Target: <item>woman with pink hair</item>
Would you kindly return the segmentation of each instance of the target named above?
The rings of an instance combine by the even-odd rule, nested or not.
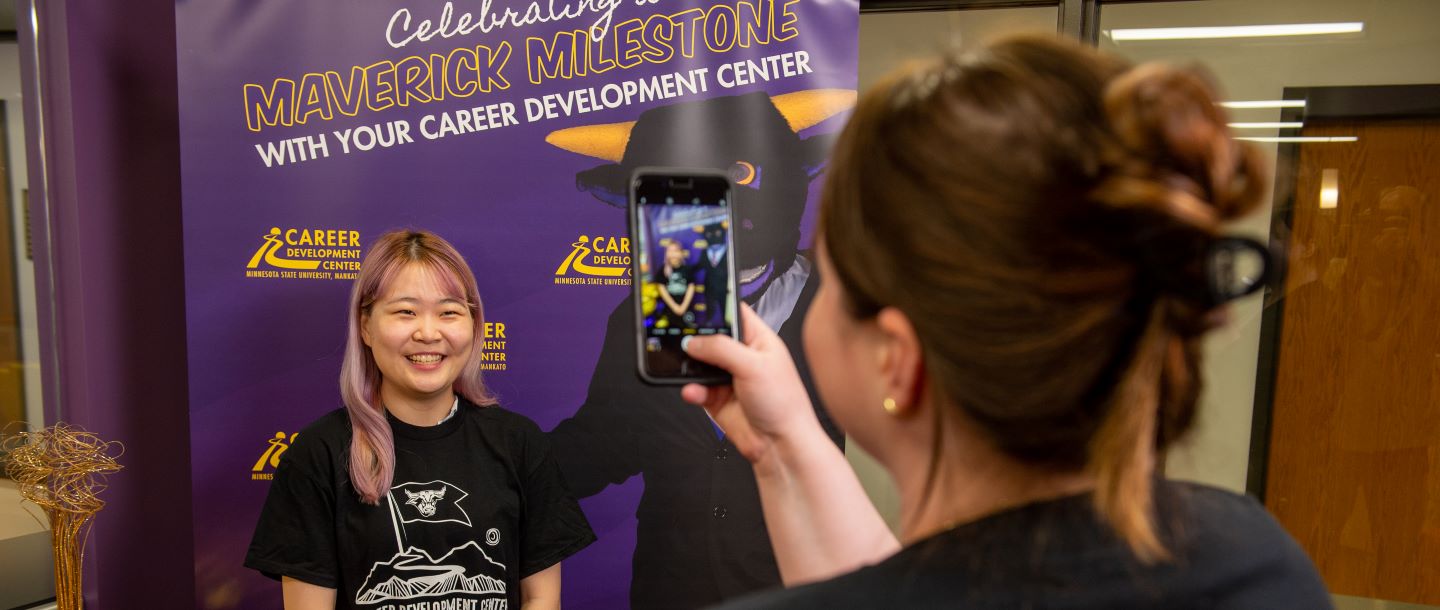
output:
[[[285,608],[367,608],[424,602],[438,607],[559,608],[560,562],[596,538],[561,477],[544,436],[530,419],[499,407],[481,379],[483,312],[475,277],[461,255],[442,238],[424,231],[400,230],[383,234],[366,253],[350,299],[347,343],[339,381],[344,408],[331,411],[301,432],[278,468],[244,564],[282,582]]]

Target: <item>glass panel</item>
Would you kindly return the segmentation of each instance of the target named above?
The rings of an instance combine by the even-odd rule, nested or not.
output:
[[[1138,60],[1198,61],[1212,69],[1230,100],[1253,103],[1230,110],[1238,135],[1256,140],[1276,167],[1273,203],[1237,230],[1288,241],[1289,274],[1283,290],[1239,304],[1230,329],[1209,341],[1205,371],[1208,383],[1194,437],[1166,459],[1168,475],[1257,493],[1315,561],[1341,608],[1412,608],[1440,606],[1440,431],[1440,329],[1432,305],[1440,290],[1435,260],[1440,260],[1440,121],[1440,34],[1431,25],[1440,17],[1440,3],[1424,0],[1353,3],[1347,0],[1212,1],[1105,5],[1101,18],[1101,48]],[[1256,31],[1208,29],[1187,34],[1225,34],[1230,38],[1135,40],[1139,28],[1222,28],[1281,24],[1322,24],[1338,33],[1255,37]],[[1289,106],[1253,104],[1286,99]],[[1253,420],[1257,452],[1250,453]]]
[[[0,38],[8,32],[10,42],[0,42],[0,436],[6,438],[18,432],[44,427],[39,364],[39,336],[36,313],[37,302],[34,277],[33,242],[29,229],[30,217],[25,150],[25,130],[21,100],[20,49],[15,40],[14,3],[7,3],[0,12]],[[53,569],[49,531],[42,510],[30,502],[21,502],[16,486],[0,469],[0,607],[22,607],[53,598]]]
[[[1021,32],[1057,32],[1060,12],[1058,6],[1042,7],[877,13],[867,12],[860,15],[859,86],[862,91],[889,72],[911,59],[928,56],[957,43],[963,48],[996,36]],[[892,482],[883,468],[854,442],[848,442],[846,448],[847,457],[870,497],[892,528],[898,530],[899,498]]]

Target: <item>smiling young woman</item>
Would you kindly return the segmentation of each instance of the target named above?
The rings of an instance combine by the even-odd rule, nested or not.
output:
[[[592,542],[595,536],[563,482],[544,435],[531,420],[500,407],[481,380],[483,312],[475,278],[462,257],[449,243],[429,232],[400,230],[381,235],[366,255],[351,295],[346,349],[340,377],[343,408],[332,411],[301,431],[278,468],[244,564],[282,582],[286,608],[352,608],[424,598],[428,602],[463,605],[503,601],[511,608],[559,608],[560,561]]]

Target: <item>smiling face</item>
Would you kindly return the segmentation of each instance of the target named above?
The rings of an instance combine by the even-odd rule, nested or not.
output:
[[[470,357],[476,326],[457,282],[446,282],[424,266],[412,263],[403,267],[361,319],[361,336],[382,376],[380,393],[388,408],[436,406],[448,407],[454,396],[453,385]]]
[[[685,250],[678,243],[672,242],[666,246],[666,263],[672,268],[678,268],[685,262],[686,256]]]

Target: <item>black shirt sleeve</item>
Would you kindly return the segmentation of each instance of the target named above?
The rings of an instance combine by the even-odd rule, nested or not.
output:
[[[325,443],[311,434],[301,433],[280,462],[272,482],[243,565],[278,581],[283,575],[320,587],[337,588],[338,571],[334,521],[336,492],[326,467],[332,461],[325,451]]]
[[[579,551],[597,539],[573,495],[569,492],[546,437],[533,422],[525,418],[521,434],[521,485],[522,507],[520,578],[524,578],[544,570]]]

